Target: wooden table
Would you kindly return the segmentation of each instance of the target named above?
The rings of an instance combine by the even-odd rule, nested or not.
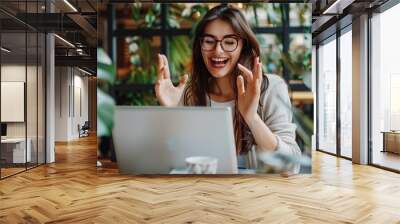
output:
[[[2,158],[5,159],[6,163],[15,163],[13,164],[29,162],[31,161],[31,148],[32,142],[30,138],[26,138],[28,143],[25,151],[25,138],[7,138],[5,139],[1,139],[2,151]]]
[[[384,131],[380,132],[383,133],[383,148],[382,152],[390,152],[398,154],[400,154],[400,131]]]

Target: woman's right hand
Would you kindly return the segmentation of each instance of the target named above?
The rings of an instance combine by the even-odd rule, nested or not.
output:
[[[186,83],[188,79],[188,75],[186,74],[179,80],[179,85],[175,87],[172,82],[170,78],[170,73],[167,59],[165,55],[158,54],[157,80],[155,86],[156,96],[160,104],[164,106],[171,107],[177,106],[182,96]]]

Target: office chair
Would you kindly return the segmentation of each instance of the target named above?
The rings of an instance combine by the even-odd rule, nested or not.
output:
[[[84,125],[81,128],[79,124],[78,125],[79,138],[82,137],[87,137],[89,134],[90,124],[89,126],[89,121],[85,121]]]

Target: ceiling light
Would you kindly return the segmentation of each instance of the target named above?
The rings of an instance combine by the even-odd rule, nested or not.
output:
[[[12,51],[6,48],[2,47],[0,48],[2,52],[3,51],[7,53],[10,53]]]
[[[87,71],[82,69],[78,67],[78,71],[79,70],[84,73],[90,75],[88,76],[92,76],[92,74]]]
[[[337,6],[340,1],[341,0],[337,0],[332,4],[325,10],[324,11],[322,14],[326,14],[330,13],[329,14],[333,12],[331,12],[334,8],[335,10]]]
[[[74,12],[78,12],[78,10],[69,2],[67,1],[69,0],[63,0],[65,4],[67,4]]]
[[[326,15],[329,14],[342,14],[344,9],[346,8],[354,2],[356,0],[337,0],[327,8],[322,14]]]
[[[65,39],[60,36],[56,34],[53,35],[68,45],[73,48],[75,48],[75,45],[74,45]]]
[[[76,51],[79,55],[83,55],[83,49],[77,48]]]

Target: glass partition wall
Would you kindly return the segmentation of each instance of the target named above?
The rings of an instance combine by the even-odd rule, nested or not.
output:
[[[397,43],[400,38],[400,33],[395,28],[400,20],[400,3],[385,11],[373,15],[371,19],[371,60],[370,109],[371,107],[370,116],[370,137],[372,142],[370,152],[370,163],[377,166],[400,172],[400,102],[399,98],[400,92],[400,67],[398,57],[400,50],[400,45]]]
[[[369,73],[368,88],[368,119],[369,125],[368,164],[400,173],[400,101],[398,97],[400,93],[400,69],[398,58],[400,33],[394,28],[400,20],[400,4],[390,1],[373,11],[369,19],[369,32],[367,33],[369,41],[368,50],[369,54],[368,69]],[[353,40],[351,24],[345,28],[336,32],[336,37],[332,37],[317,44],[317,83],[318,87],[317,98],[317,131],[317,150],[328,152],[352,160],[352,81],[358,81],[352,79],[352,42],[357,40]]]
[[[336,136],[337,132],[336,117],[336,76],[337,78],[336,69],[336,36],[333,36],[327,40],[318,47],[318,84],[319,88],[318,97],[318,129],[318,149],[329,153],[336,154]]]
[[[318,87],[317,98],[317,105],[318,109],[317,116],[317,150],[349,159],[352,159],[352,27],[350,25],[318,44],[317,51],[317,83]]]
[[[342,31],[340,38],[340,62],[340,103],[340,152],[341,156],[348,158],[352,158],[352,38],[351,25]]]
[[[8,33],[2,32],[1,37],[2,54],[1,59],[1,112],[2,138],[0,146],[1,154],[1,177],[7,176],[26,170],[26,165],[25,159],[30,156],[30,151],[27,152],[26,137],[26,108],[25,104],[26,78],[26,60],[27,56],[26,47],[26,33],[22,31],[20,32],[12,32]]]
[[[1,116],[0,173],[1,179],[37,166],[41,164],[45,163],[45,71],[44,67],[45,63],[45,35],[38,30],[22,21],[26,21],[27,13],[37,13],[41,10],[43,10],[41,1],[30,2],[24,1],[2,1],[0,4],[0,40],[1,54],[0,58],[1,104],[0,108]],[[6,10],[15,9],[13,13]]]

